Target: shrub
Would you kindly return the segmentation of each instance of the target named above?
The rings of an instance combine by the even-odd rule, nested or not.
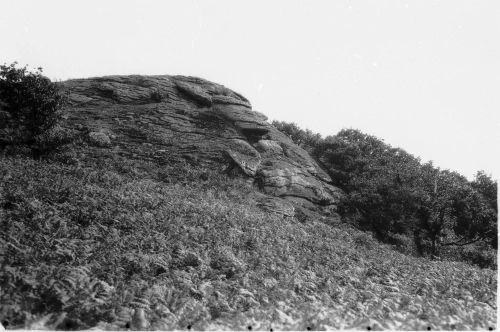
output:
[[[393,245],[396,250],[402,253],[410,255],[417,256],[419,255],[418,251],[416,247],[415,240],[408,236],[404,234],[391,234],[388,240],[388,243]]]
[[[35,158],[66,143],[68,139],[62,129],[57,126],[62,118],[61,108],[65,105],[67,98],[60,90],[59,86],[48,78],[42,75],[42,68],[38,68],[35,72],[28,71],[27,67],[16,68],[17,63],[0,65],[0,96],[2,119],[6,120],[0,129],[0,147],[16,145],[26,145],[31,148]]]
[[[373,236],[371,235],[367,232],[363,232],[358,234],[353,237],[353,241],[356,246],[357,247],[364,248],[368,250],[370,250],[376,247],[377,243]]]
[[[482,268],[486,268],[497,269],[497,255],[496,251],[489,250],[480,248],[473,246],[474,247],[465,248],[461,251],[461,255],[463,260],[478,266]]]
[[[244,269],[244,265],[234,254],[230,248],[226,247],[222,247],[215,251],[211,257],[210,266],[212,269],[217,270],[223,274],[228,278],[232,278],[233,277]]]
[[[318,147],[323,140],[320,134],[313,133],[310,129],[303,130],[294,123],[289,123],[281,121],[273,121],[272,124],[277,129],[289,137],[296,144],[308,150],[312,150]]]

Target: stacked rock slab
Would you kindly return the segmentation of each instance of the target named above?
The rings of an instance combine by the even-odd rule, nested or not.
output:
[[[267,117],[253,110],[249,101],[239,94],[221,85],[193,77],[165,76],[112,76],[96,78],[70,80],[62,83],[70,92],[70,107],[69,124],[83,124],[94,132],[103,133],[113,138],[110,144],[104,147],[133,158],[153,160],[184,158],[205,164],[218,164],[235,167],[257,184],[262,191],[270,196],[278,197],[296,205],[334,208],[341,194],[340,190],[330,184],[331,179],[302,148],[293,143],[290,139],[267,122]],[[279,204],[266,203],[260,205],[274,209],[285,206],[281,199]],[[288,208],[286,214],[293,210]]]

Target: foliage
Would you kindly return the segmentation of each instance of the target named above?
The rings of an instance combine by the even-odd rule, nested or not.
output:
[[[496,221],[498,220],[498,185],[496,180],[494,180],[483,171],[478,171],[473,182],[471,184],[474,189],[482,196],[491,209],[490,213],[492,218]],[[496,222],[492,227],[493,231],[490,233],[489,237],[491,246],[497,249],[498,243],[498,234],[496,230],[498,226]]]
[[[438,169],[430,163],[422,164],[419,159],[399,148],[394,148],[376,137],[354,129],[344,129],[334,136],[329,136],[323,139],[307,130],[303,130],[293,123],[275,122],[275,126],[291,137],[296,143],[307,147],[311,154],[322,167],[327,170],[334,184],[342,188],[346,193],[339,207],[343,216],[354,220],[360,227],[374,232],[379,239],[388,242],[398,233],[406,237],[413,237],[415,246],[420,255],[438,256],[444,246],[461,246],[480,241],[488,243],[496,250],[497,244],[497,184],[483,172],[478,172],[475,180],[471,182],[457,173]],[[414,248],[408,248],[408,253]]]
[[[487,247],[479,245],[472,245],[474,246],[464,247],[460,252],[461,258],[465,261],[483,268],[489,267],[490,268],[497,268],[497,256],[495,251],[490,250]]]
[[[494,180],[483,171],[478,171],[475,176],[474,180],[471,184],[473,188],[477,190],[486,200],[490,207],[496,212],[498,211],[497,201],[498,193],[498,185],[496,180]]]
[[[314,133],[308,129],[304,130],[299,127],[294,123],[289,123],[275,120],[271,123],[280,131],[289,136],[292,141],[296,144],[300,146],[309,151],[315,147],[322,139],[321,135]]]
[[[55,149],[68,141],[68,134],[58,126],[62,118],[61,108],[66,104],[66,97],[60,90],[58,85],[42,75],[42,68],[38,68],[35,72],[30,72],[26,67],[16,68],[17,63],[0,65],[0,104],[1,117],[5,120],[0,129],[0,147],[15,145],[26,145],[33,149],[35,157]]]
[[[0,303],[0,321],[9,323],[9,328],[44,329],[84,329],[94,327],[107,330],[146,329],[248,329],[333,329],[377,327],[392,329],[484,329],[496,324],[496,272],[489,269],[479,269],[464,263],[437,261],[403,255],[365,233],[345,224],[334,226],[315,221],[302,223],[292,218],[282,218],[262,211],[251,201],[255,190],[242,181],[231,179],[213,170],[196,168],[185,165],[162,165],[102,155],[95,159],[82,157],[77,153],[78,163],[65,163],[8,157],[0,159],[0,218],[2,225],[0,236]]]

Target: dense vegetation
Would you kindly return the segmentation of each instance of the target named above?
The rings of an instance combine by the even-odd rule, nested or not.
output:
[[[496,322],[497,271],[460,262],[434,260],[400,253],[408,248],[403,241],[382,245],[365,227],[379,237],[394,238],[409,226],[424,232],[427,226],[412,222],[426,209],[448,206],[442,192],[456,182],[431,177],[424,192],[438,204],[414,202],[404,196],[411,174],[400,166],[401,204],[408,204],[408,215],[398,213],[397,197],[381,194],[392,190],[390,178],[377,171],[385,167],[384,161],[372,163],[376,159],[364,150],[331,139],[324,140],[310,132],[303,143],[348,193],[342,207],[345,214],[356,216],[354,224],[324,219],[304,221],[263,212],[256,204],[257,188],[243,180],[213,169],[165,160],[162,164],[128,159],[94,143],[89,137],[81,136],[66,140],[47,140],[55,143],[43,151],[36,138],[58,126],[58,120],[47,127],[43,120],[35,130],[19,124],[28,119],[13,120],[17,111],[40,115],[38,106],[15,108],[16,103],[11,101],[1,107],[8,115],[8,127],[18,129],[4,132],[17,140],[1,146],[0,165],[0,320],[6,328],[74,330],[95,327],[108,330],[145,329],[293,329],[297,330],[342,329],[474,329],[494,327]],[[496,183],[480,172],[475,180],[451,193],[467,198],[461,201],[450,199],[454,203],[444,210],[444,229],[448,230],[450,220],[455,222],[454,234],[462,235],[455,242],[491,239],[489,214],[476,224],[469,225],[470,214],[481,215],[482,211],[496,210]],[[42,80],[55,90],[41,90],[50,110],[60,112],[58,88]],[[334,158],[335,153],[343,155],[335,143],[346,149],[344,159]],[[369,208],[383,206],[379,216]],[[368,170],[378,177],[370,181]],[[9,72],[13,67],[3,66],[2,71]],[[0,87],[10,86],[5,78]],[[419,197],[419,188],[411,197]],[[21,74],[32,77],[21,68]]]
[[[279,122],[274,121],[274,125],[311,153],[311,154],[331,176],[334,184],[345,190],[346,194],[341,207],[343,216],[355,221],[356,225],[374,232],[379,239],[391,243],[396,243],[415,254],[454,259],[463,259],[482,266],[496,267],[497,231],[497,182],[483,172],[478,172],[474,181],[469,181],[458,173],[433,167],[432,162],[424,163],[400,148],[394,148],[375,137],[353,129],[342,129],[337,135],[324,138],[307,130],[303,130],[293,123]],[[469,247],[456,249],[465,245]]]
[[[38,68],[35,72],[29,71],[27,67],[17,68],[17,62],[7,65],[0,65],[0,149],[4,150],[23,149],[30,151],[34,157],[38,158],[50,152],[67,143],[71,140],[69,133],[61,128],[59,124],[63,117],[62,109],[66,103],[66,95],[59,89],[58,85],[42,74],[42,68]]]
[[[39,161],[20,157],[0,158],[0,213],[1,225],[0,318],[7,327],[74,329],[98,326],[105,329],[187,329],[229,328],[236,329],[314,329],[365,328],[408,329],[456,329],[487,328],[496,324],[496,271],[477,268],[464,263],[437,261],[405,255],[394,250],[395,246],[381,244],[368,233],[358,230],[347,223],[329,224],[319,221],[303,222],[262,212],[251,199],[256,190],[244,182],[213,171],[182,165],[169,167],[128,160],[105,154],[95,162],[79,154],[54,156],[52,160]]]

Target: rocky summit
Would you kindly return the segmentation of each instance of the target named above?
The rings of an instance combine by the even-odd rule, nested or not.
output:
[[[264,195],[257,200],[262,209],[288,216],[318,212],[336,216],[336,205],[342,193],[339,189],[331,185],[331,179],[310,156],[305,150],[295,144],[286,136],[269,123],[266,116],[252,109],[250,102],[240,94],[221,85],[194,77],[161,75],[163,76],[111,76],[95,78],[70,80],[62,83],[69,93],[68,125],[76,130],[87,130],[89,140],[94,143],[92,149],[107,150],[127,157],[168,163],[185,159],[196,164],[218,167],[237,175],[245,177],[259,188]]]

